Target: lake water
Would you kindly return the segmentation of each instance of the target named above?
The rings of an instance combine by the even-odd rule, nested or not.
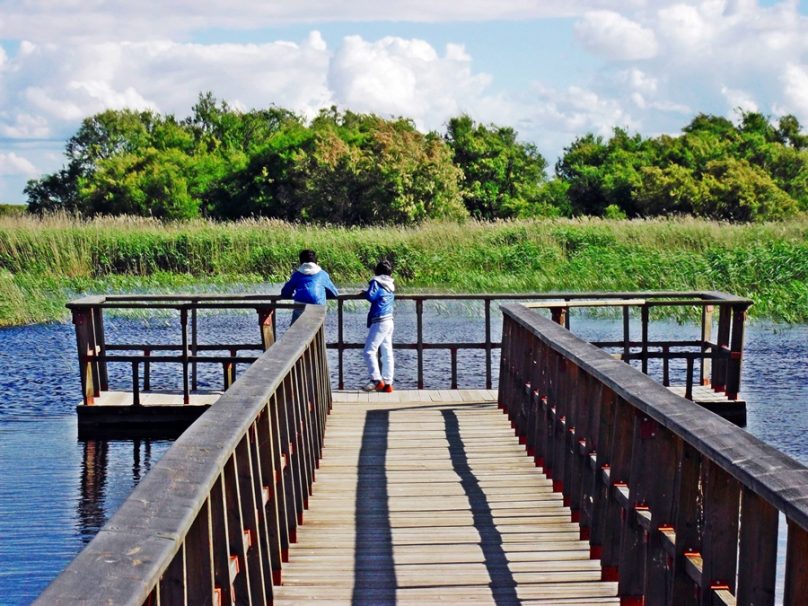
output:
[[[29,604],[93,536],[169,446],[169,440],[78,441],[74,407],[81,397],[72,324],[52,324],[0,329],[0,597],[1,604]],[[808,465],[808,411],[808,327],[756,323],[748,327],[741,395],[748,401],[748,431]],[[426,304],[425,337],[427,341],[484,341],[484,326],[479,311],[462,305]],[[167,335],[179,339],[178,323],[173,315],[156,318],[107,318],[108,343],[165,341]],[[200,342],[258,342],[255,314],[203,315],[200,320]],[[572,331],[588,339],[616,339],[622,333],[619,321],[573,317]],[[460,386],[484,387],[485,379],[483,352],[460,352],[458,360]],[[450,382],[448,351],[425,352],[426,388],[447,388]],[[400,390],[416,387],[416,352],[396,352],[397,373],[396,385]],[[359,350],[346,352],[345,387],[356,388],[367,381]],[[395,342],[413,342],[416,314],[404,303],[397,312]],[[664,321],[653,324],[651,338],[698,336],[698,328]],[[361,343],[366,333],[363,311],[346,313],[346,339]],[[178,387],[175,365],[153,368],[152,389]],[[128,390],[130,369],[124,365],[110,365],[110,386]],[[200,367],[199,387],[220,388],[220,366]],[[336,336],[336,313],[329,313],[327,327],[330,341]],[[494,313],[492,338],[500,340],[501,319]],[[289,324],[285,314],[278,321],[279,333]],[[330,351],[332,375],[336,372],[336,355]],[[499,358],[495,354],[493,368],[495,382]]]

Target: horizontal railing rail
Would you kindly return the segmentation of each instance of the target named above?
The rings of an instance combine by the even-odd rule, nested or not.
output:
[[[503,348],[500,361],[499,403],[510,418],[521,441],[571,508],[573,520],[581,524],[581,538],[589,541],[592,556],[601,559],[603,579],[617,581],[622,604],[775,604],[778,554],[786,563],[782,598],[787,605],[804,604],[808,589],[808,468],[723,419],[687,401],[646,376],[525,307],[513,304],[503,306]],[[784,514],[788,527],[786,548],[778,553],[778,514]]]
[[[288,560],[289,544],[296,541],[296,528],[302,521],[322,451],[326,418],[332,404],[324,334],[325,307],[308,306],[297,322],[267,351],[175,442],[96,536],[34,603],[42,606],[67,603],[131,605],[174,604],[271,604],[274,584],[280,583],[283,563]]]
[[[554,321],[570,328],[570,309],[616,307],[621,309],[623,320],[622,339],[600,342],[601,346],[616,350],[624,361],[638,360],[644,373],[652,372],[648,362],[655,359],[662,360],[660,381],[668,385],[670,360],[685,361],[685,393],[690,397],[694,385],[711,385],[715,391],[725,392],[729,400],[738,398],[745,315],[751,300],[722,293],[707,291],[646,291],[638,292],[516,293],[467,294],[397,293],[397,301],[415,304],[415,341],[393,343],[396,350],[416,351],[416,387],[425,388],[425,352],[446,351],[450,357],[450,387],[458,388],[458,352],[475,350],[484,351],[485,386],[492,389],[494,353],[502,344],[492,337],[492,307],[499,302],[524,301],[549,311]],[[184,402],[190,401],[190,393],[198,389],[197,364],[221,364],[224,390],[235,379],[237,365],[251,363],[256,356],[239,354],[253,350],[265,350],[275,339],[278,309],[290,309],[295,306],[276,295],[115,295],[82,299],[70,303],[76,330],[85,405],[91,404],[100,392],[108,390],[107,362],[132,364],[132,391],[137,394],[141,380],[144,392],[150,389],[151,365],[157,363],[177,363],[182,365]],[[104,310],[173,310],[180,315],[181,343],[153,345],[140,343],[106,344],[104,336]],[[482,340],[429,342],[425,337],[425,304],[451,301],[482,304],[484,320]],[[257,312],[261,343],[199,344],[198,310],[253,309]],[[649,338],[650,315],[652,308],[693,306],[701,311],[701,338],[697,340],[662,341]],[[347,341],[345,335],[345,306],[363,298],[360,292],[354,292],[337,297],[337,336],[326,347],[336,351],[336,385],[344,390],[345,352],[363,348],[364,343]],[[640,339],[632,338],[630,325],[632,309],[640,315]],[[718,310],[717,324],[713,319],[716,306]],[[215,356],[206,354],[216,351],[223,352]]]

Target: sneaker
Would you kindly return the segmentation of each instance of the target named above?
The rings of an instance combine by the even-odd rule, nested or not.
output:
[[[392,384],[384,384],[384,387],[380,390],[378,391],[382,391],[385,393],[393,393],[393,388]]]
[[[385,387],[384,381],[376,381],[370,380],[363,388],[363,390],[368,392],[377,391],[383,391]]]

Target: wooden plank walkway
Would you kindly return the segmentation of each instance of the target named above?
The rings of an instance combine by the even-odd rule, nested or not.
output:
[[[465,390],[461,391],[398,391],[392,394],[334,392],[334,410],[329,418],[323,457],[302,526],[283,571],[283,586],[276,587],[275,606],[298,604],[368,606],[450,604],[476,605],[549,604],[619,604],[616,583],[600,581],[600,561],[590,560],[588,543],[579,539],[579,525],[570,522],[570,511],[513,435],[506,417],[497,409],[495,390]]]

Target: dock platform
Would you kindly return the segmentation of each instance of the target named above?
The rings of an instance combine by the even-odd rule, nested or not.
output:
[[[273,601],[276,606],[309,603],[321,605],[373,604],[377,606],[439,604],[618,604],[617,583],[601,581],[600,561],[590,558],[589,542],[580,539],[580,527],[571,521],[571,511],[518,441],[496,402],[496,390],[417,391],[386,394],[336,391],[323,455],[306,513]]]

